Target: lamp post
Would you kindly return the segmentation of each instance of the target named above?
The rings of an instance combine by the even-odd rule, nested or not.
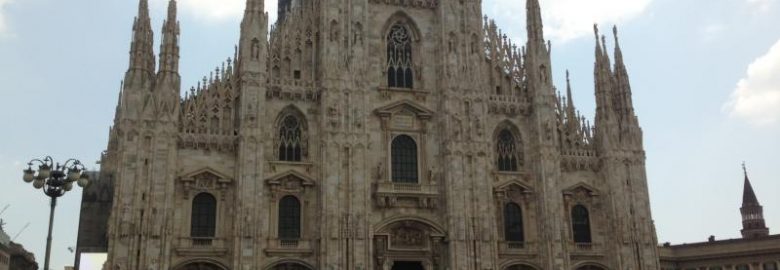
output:
[[[24,170],[23,180],[27,183],[31,183],[35,189],[42,189],[45,195],[50,196],[50,212],[46,251],[44,265],[44,270],[49,270],[49,265],[52,236],[52,231],[54,212],[57,198],[62,196],[73,188],[73,183],[77,182],[78,186],[85,187],[89,182],[89,177],[85,172],[85,167],[79,160],[73,159],[66,160],[63,164],[55,163],[51,157],[47,156],[42,159],[34,159],[28,162],[28,168]],[[37,171],[32,168],[33,165],[38,165]]]

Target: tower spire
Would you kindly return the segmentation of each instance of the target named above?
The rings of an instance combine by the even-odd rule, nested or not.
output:
[[[133,34],[131,46],[129,70],[140,70],[152,73],[154,72],[155,68],[153,49],[153,33],[150,20],[149,11],[148,0],[139,0],[138,14],[134,21],[133,28]]]
[[[743,238],[757,238],[764,237],[769,235],[769,230],[765,225],[765,221],[763,217],[763,208],[759,203],[749,179],[744,161],[742,165],[744,174],[743,201],[740,211],[742,216],[743,229],[741,231]]]
[[[178,74],[179,54],[179,38],[180,32],[179,23],[177,20],[177,4],[176,0],[169,0],[167,17],[163,24],[162,31],[162,42],[160,52],[160,73],[173,73]]]
[[[543,49],[546,47],[545,44],[543,32],[543,24],[541,14],[541,9],[538,0],[527,0],[526,5],[526,15],[527,23],[526,21],[528,39],[529,51],[537,48]]]
[[[613,26],[613,32],[615,43],[614,58],[615,56],[614,68],[616,99],[617,97],[618,106],[617,110],[627,119],[634,119],[634,113],[630,83],[626,67],[624,63],[622,51],[619,42],[617,26]]]
[[[236,67],[239,72],[261,72],[265,67],[265,55],[267,39],[267,24],[268,26],[267,16],[264,12],[264,0],[247,0],[246,3],[245,13],[241,24],[241,28],[239,46],[238,56],[236,60]]]

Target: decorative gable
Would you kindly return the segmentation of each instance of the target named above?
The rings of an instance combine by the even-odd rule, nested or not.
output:
[[[428,109],[421,105],[409,100],[400,100],[379,108],[375,110],[375,114],[383,118],[388,118],[396,114],[407,115],[412,115],[419,119],[423,120],[427,120],[431,118],[434,112]]]
[[[206,167],[201,169],[194,171],[179,177],[180,181],[183,183],[185,190],[190,191],[220,190],[224,189],[233,182],[232,178],[213,169],[208,167]]]
[[[597,189],[587,184],[587,183],[582,182],[564,190],[563,193],[565,197],[577,197],[581,198],[588,197],[595,197],[600,195]]]
[[[313,187],[316,183],[313,178],[309,176],[294,170],[290,170],[285,172],[275,175],[266,179],[265,182],[270,188],[271,186],[272,193],[284,192],[285,193],[300,193],[304,192],[306,188]]]

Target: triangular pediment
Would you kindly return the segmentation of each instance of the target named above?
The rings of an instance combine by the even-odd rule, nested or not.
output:
[[[510,180],[512,181],[507,181],[500,184],[495,187],[496,192],[497,191],[507,191],[512,190],[521,191],[524,193],[533,193],[532,189],[528,186],[516,180]]]
[[[410,113],[421,119],[429,119],[433,115],[433,111],[419,104],[409,100],[400,100],[376,109],[375,112],[378,116],[383,117],[388,117],[394,114],[399,113]]]
[[[231,182],[232,178],[223,173],[220,172],[210,167],[205,167],[185,174],[180,177],[183,181],[192,181],[197,178],[206,177],[211,177],[216,179],[220,182]]]
[[[590,196],[597,196],[599,195],[599,191],[594,187],[586,183],[582,182],[580,182],[568,188],[563,191],[564,195],[569,195],[582,194]]]
[[[266,183],[270,185],[279,185],[283,184],[283,182],[292,180],[296,180],[300,181],[300,184],[304,186],[312,186],[316,184],[313,178],[309,176],[294,170],[290,170],[285,172],[277,174],[266,179]]]

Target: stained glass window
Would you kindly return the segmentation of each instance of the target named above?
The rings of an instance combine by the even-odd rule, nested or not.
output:
[[[519,145],[514,136],[509,130],[505,129],[498,133],[499,134],[497,139],[496,150],[498,158],[497,161],[498,171],[517,171],[521,159],[519,151]]]
[[[387,37],[387,78],[389,87],[406,88],[413,88],[413,73],[412,50],[412,39],[409,30],[405,25],[399,23],[392,26]]]
[[[303,149],[302,133],[303,133],[300,121],[297,117],[291,115],[287,115],[280,124],[278,144],[279,151],[279,160],[284,161],[301,161]]]

